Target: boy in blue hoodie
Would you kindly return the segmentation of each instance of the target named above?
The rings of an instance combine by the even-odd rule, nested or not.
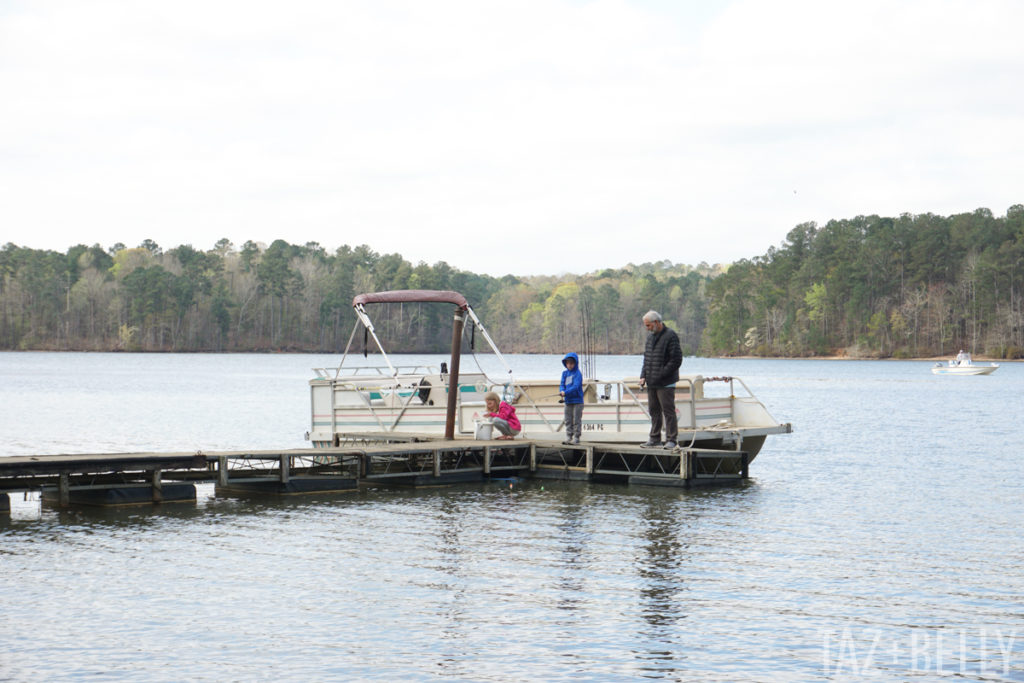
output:
[[[584,396],[582,374],[578,368],[578,357],[576,353],[570,352],[563,358],[562,363],[565,368],[561,376],[560,387],[560,395],[564,400],[564,419],[566,438],[562,443],[569,444],[579,444],[582,426],[582,419]]]

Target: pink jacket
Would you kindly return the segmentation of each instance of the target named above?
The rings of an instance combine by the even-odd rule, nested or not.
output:
[[[521,430],[521,425],[515,413],[515,409],[507,403],[503,401],[499,403],[499,408],[497,413],[484,413],[490,417],[497,417],[507,421],[511,429],[516,430]]]

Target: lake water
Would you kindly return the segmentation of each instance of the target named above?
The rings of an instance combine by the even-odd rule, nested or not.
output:
[[[1024,460],[1024,365],[1006,364],[989,377],[933,377],[928,362],[685,359],[685,372],[742,377],[778,420],[794,423],[794,434],[770,437],[743,487],[696,491],[544,481],[502,482],[423,490],[365,489],[347,495],[251,500],[215,498],[211,486],[200,486],[198,503],[115,510],[57,510],[13,493],[11,516],[0,516],[0,681],[622,680],[626,679],[800,681],[835,680],[1024,680]],[[0,454],[306,447],[310,368],[337,364],[337,357],[302,355],[169,355],[0,353]],[[515,356],[510,359],[519,377],[556,377],[561,369],[558,356]],[[637,375],[639,356],[598,358],[598,376]]]

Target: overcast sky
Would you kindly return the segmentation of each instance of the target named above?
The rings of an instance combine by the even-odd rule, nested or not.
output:
[[[0,0],[0,243],[64,251],[75,243],[136,246],[148,237],[166,249],[183,244],[209,250],[217,240],[318,242],[330,251],[345,244],[492,275],[576,273],[651,261],[723,263],[763,254],[799,223],[874,214],[970,212],[984,206],[1000,216],[1024,198],[1024,3],[1015,1],[631,0],[383,0],[195,1]]]

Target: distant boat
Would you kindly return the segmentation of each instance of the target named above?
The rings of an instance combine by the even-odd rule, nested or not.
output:
[[[999,367],[998,364],[982,365],[975,365],[972,360],[971,354],[961,351],[955,358],[950,360],[946,363],[937,362],[932,368],[932,374],[949,375],[987,375],[992,373]]]

